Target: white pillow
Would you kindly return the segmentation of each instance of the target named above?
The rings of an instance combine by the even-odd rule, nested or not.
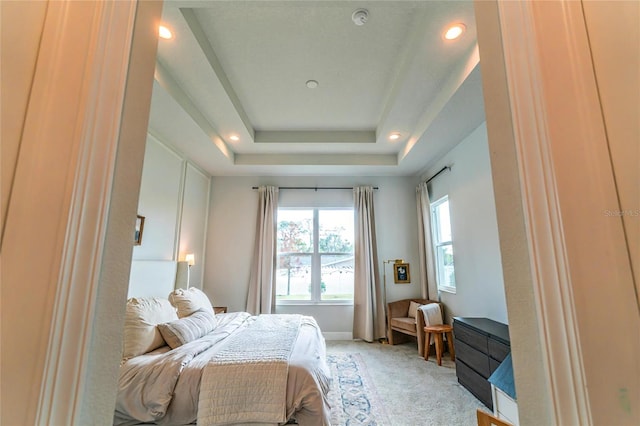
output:
[[[169,302],[177,309],[177,314],[179,318],[184,318],[199,310],[205,310],[215,315],[212,304],[206,294],[197,288],[193,287],[187,289],[177,289],[168,295]]]
[[[204,310],[200,310],[189,316],[166,323],[157,326],[164,339],[172,349],[197,339],[211,332],[216,327],[216,319],[214,315],[208,311]]]
[[[165,342],[156,326],[157,324],[169,322],[178,319],[175,308],[166,299],[154,298],[130,298],[127,302],[125,320],[123,350],[123,359],[126,359],[147,353],[165,344]]]
[[[408,312],[408,317],[412,318],[416,318],[417,314],[417,309],[422,305],[414,301],[411,301],[410,304]]]

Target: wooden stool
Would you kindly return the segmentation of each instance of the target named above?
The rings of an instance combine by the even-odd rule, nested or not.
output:
[[[424,359],[428,360],[430,349],[430,337],[433,333],[435,342],[437,362],[439,366],[441,365],[443,346],[443,334],[446,334],[447,338],[448,347],[452,361],[455,360],[455,353],[453,345],[453,336],[452,331],[453,329],[451,325],[433,325],[433,326],[424,326],[425,337],[424,344]]]

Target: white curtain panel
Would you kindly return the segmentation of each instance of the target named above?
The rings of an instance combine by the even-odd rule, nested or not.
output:
[[[275,292],[277,240],[277,219],[278,197],[278,188],[271,186],[262,186],[258,188],[259,200],[259,206],[256,229],[256,235],[252,267],[250,273],[250,280],[246,311],[255,315],[260,314],[269,314],[275,311]]]
[[[353,339],[359,338],[369,342],[385,337],[386,320],[384,316],[383,296],[379,277],[375,228],[373,193],[373,187],[356,187],[353,189],[354,201],[355,227],[355,260],[354,283],[354,312]]]
[[[416,187],[418,227],[419,249],[419,260],[421,287],[422,297],[427,299],[438,300],[436,296],[438,294],[437,285],[435,277],[435,263],[433,251],[431,219],[431,210],[427,183],[424,182]]]

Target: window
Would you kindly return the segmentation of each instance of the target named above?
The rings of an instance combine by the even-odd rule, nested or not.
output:
[[[448,196],[445,196],[431,205],[431,211],[433,231],[433,240],[436,268],[438,288],[443,291],[455,293],[456,289],[451,226]]]
[[[352,209],[278,209],[277,241],[276,300],[279,304],[294,303],[347,303],[353,301],[354,271],[354,217]]]

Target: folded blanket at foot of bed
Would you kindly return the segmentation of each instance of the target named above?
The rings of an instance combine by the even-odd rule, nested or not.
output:
[[[300,327],[301,315],[260,315],[244,332],[231,336],[223,349],[218,352],[204,369],[200,389],[198,408],[198,426],[208,426],[239,423],[283,423],[287,421],[286,395],[289,360]]]

